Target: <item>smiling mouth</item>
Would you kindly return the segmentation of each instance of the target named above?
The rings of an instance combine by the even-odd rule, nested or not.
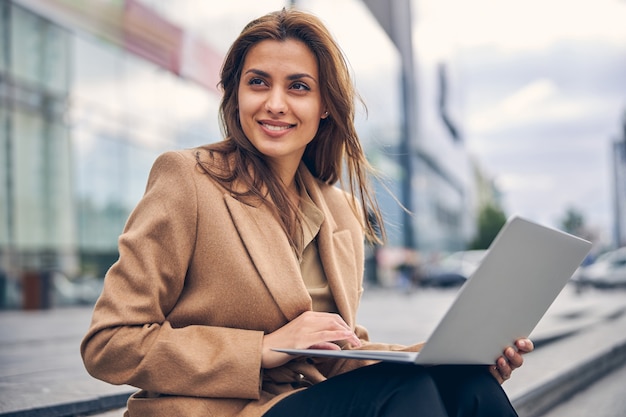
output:
[[[283,125],[277,125],[264,123],[260,122],[261,126],[262,126],[268,130],[273,131],[282,131],[287,130],[295,126],[296,125],[291,124]]]

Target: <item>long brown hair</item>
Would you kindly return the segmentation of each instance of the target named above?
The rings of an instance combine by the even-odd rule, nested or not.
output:
[[[283,227],[294,247],[293,235],[300,218],[297,209],[291,203],[284,185],[277,180],[263,157],[250,142],[243,132],[239,118],[238,105],[238,89],[245,57],[252,46],[264,40],[283,41],[289,39],[299,40],[308,46],[318,61],[321,98],[329,116],[321,120],[317,133],[304,152],[303,161],[314,177],[328,184],[339,182],[344,186],[343,169],[345,160],[348,190],[357,200],[350,201],[352,209],[363,221],[364,232],[369,241],[380,243],[384,236],[381,214],[367,179],[367,173],[372,171],[361,146],[354,124],[356,94],[346,61],[340,49],[322,22],[314,15],[293,9],[284,9],[266,15],[252,21],[244,28],[227,53],[221,72],[220,86],[223,92],[219,115],[225,140],[209,146],[211,151],[226,155],[226,165],[217,166],[215,157],[210,161],[198,161],[204,170],[236,197],[242,199],[258,198],[262,202],[269,205],[281,220]],[[243,192],[238,186],[236,191],[233,185],[237,180],[245,184]]]

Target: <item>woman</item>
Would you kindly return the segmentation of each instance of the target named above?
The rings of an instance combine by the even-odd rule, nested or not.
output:
[[[92,324],[80,347],[85,364],[91,375],[114,384],[129,384],[142,389],[129,399],[127,416],[211,416],[266,417],[299,416],[516,415],[500,385],[522,361],[521,354],[532,350],[532,342],[523,338],[491,367],[442,367],[426,368],[334,359],[308,360],[276,352],[272,348],[374,349],[419,350],[419,345],[408,347],[369,343],[366,330],[354,323],[362,289],[363,263],[363,235],[376,240],[374,222],[383,223],[366,181],[367,164],[353,124],[355,94],[343,55],[321,22],[310,14],[286,9],[254,20],[244,29],[227,54],[221,75],[222,99],[220,114],[226,139],[213,145],[161,155],[153,166],[144,196],[129,218],[119,242],[120,257],[107,274],[103,292],[95,307]],[[344,173],[344,162],[349,194],[333,186]]]

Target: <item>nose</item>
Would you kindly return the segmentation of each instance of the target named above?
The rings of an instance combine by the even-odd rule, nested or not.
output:
[[[272,114],[285,114],[287,110],[287,103],[286,98],[284,92],[279,89],[275,88],[270,91],[267,98],[265,105],[266,111]]]

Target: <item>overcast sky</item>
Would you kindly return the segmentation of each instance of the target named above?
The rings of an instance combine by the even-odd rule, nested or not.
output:
[[[612,186],[610,147],[621,131],[622,115],[626,110],[626,0],[472,0],[414,0],[416,59],[425,62],[450,59],[461,82],[454,93],[459,100],[459,117],[466,146],[478,159],[502,191],[507,214],[517,213],[547,224],[558,225],[567,208],[572,207],[582,212],[588,224],[609,240],[612,221]],[[328,25],[339,41],[356,71],[357,82],[390,67],[398,59],[391,43],[359,0],[298,0],[299,6],[316,12]],[[197,19],[197,30],[225,49],[251,18],[282,7],[289,2],[276,0],[237,0],[211,4],[211,15]],[[177,13],[197,13],[192,1],[177,0]],[[368,103],[370,118],[375,117],[376,103]]]
[[[523,2],[487,0],[431,0],[422,2],[422,12],[417,23],[423,39],[442,39],[432,43],[433,53],[450,48],[458,54],[463,82],[463,115],[467,147],[475,153],[503,191],[506,209],[547,223],[558,224],[568,206],[582,211],[588,223],[608,239],[612,222],[612,181],[610,152],[611,144],[621,133],[622,117],[626,108],[626,0],[527,0]]]

